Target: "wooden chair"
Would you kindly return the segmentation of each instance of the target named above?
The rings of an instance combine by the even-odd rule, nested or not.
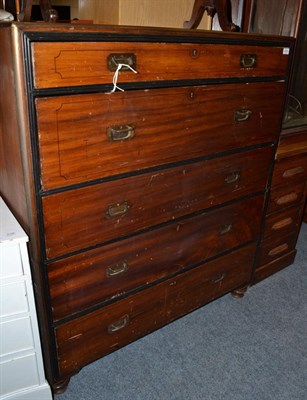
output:
[[[20,0],[16,0],[16,9],[17,19],[18,21],[29,22],[31,18],[32,7],[33,5],[33,0],[24,0],[23,3],[23,7],[21,10],[20,5]],[[39,3],[40,3],[40,7],[43,19],[46,22],[56,22],[58,19],[58,14],[56,10],[52,8],[51,1],[49,0],[40,0]]]
[[[183,26],[187,29],[196,29],[199,25],[203,17],[205,10],[212,19],[216,13],[217,15],[220,26],[223,31],[238,31],[241,29],[231,21],[231,5],[230,0],[195,0],[192,13],[190,20],[185,22]]]

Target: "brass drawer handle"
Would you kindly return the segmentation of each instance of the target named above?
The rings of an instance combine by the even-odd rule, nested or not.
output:
[[[225,178],[225,182],[228,184],[231,184],[236,182],[239,181],[240,177],[240,172],[236,171],[237,172],[233,172],[230,174]]]
[[[252,115],[252,111],[247,109],[246,110],[242,109],[240,110],[236,110],[234,113],[234,120],[237,122],[242,122],[247,120],[250,119],[251,115]]]
[[[285,243],[281,245],[280,245],[275,248],[274,248],[267,254],[270,256],[274,256],[279,254],[287,250],[289,246],[287,245],[289,244]]]
[[[106,274],[108,278],[116,276],[124,273],[128,271],[128,264],[126,261],[122,261],[118,263],[107,267],[106,272]]]
[[[290,203],[296,201],[298,197],[297,193],[293,192],[293,193],[288,194],[278,198],[277,200],[276,198],[276,204],[278,205],[282,205]]]
[[[216,276],[217,277],[212,278],[211,282],[215,284],[221,282],[223,279],[224,281],[224,279],[226,275],[225,273],[222,273]]]
[[[282,176],[285,178],[289,178],[299,174],[304,173],[304,168],[302,166],[298,166],[300,167],[293,168],[285,171]]]
[[[110,53],[107,59],[107,63],[109,71],[114,72],[117,70],[119,64],[123,64],[121,70],[124,71],[132,71],[129,67],[133,68],[135,71],[136,69],[136,55],[132,53],[126,53],[122,54],[114,53]],[[127,65],[129,66],[128,68]]]
[[[130,139],[134,137],[135,133],[134,126],[129,124],[125,125],[118,125],[112,126],[107,128],[107,135],[110,141],[122,141]]]
[[[290,225],[294,222],[292,218],[290,217],[286,218],[285,218],[277,222],[272,226],[272,230],[276,231]]]
[[[108,326],[108,333],[111,334],[112,334],[124,328],[129,324],[130,320],[129,315],[126,314],[118,320],[112,323]]]
[[[243,68],[254,68],[257,64],[257,55],[255,54],[242,54],[240,60],[240,66]]]
[[[223,226],[222,226],[220,230],[220,234],[223,235],[228,233],[232,231],[233,227],[233,225],[231,224],[227,224]]]
[[[126,201],[122,203],[112,204],[114,205],[109,205],[106,212],[107,216],[112,217],[116,217],[124,215],[127,213],[130,207],[129,203]]]

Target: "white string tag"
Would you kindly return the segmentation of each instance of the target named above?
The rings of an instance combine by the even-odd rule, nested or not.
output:
[[[126,67],[130,69],[133,73],[137,74],[138,72],[131,67],[130,65],[126,64],[119,63],[113,77],[113,88],[110,93],[114,93],[116,90],[117,89],[123,92],[125,90],[117,86],[117,82],[119,74],[120,71],[122,67]]]

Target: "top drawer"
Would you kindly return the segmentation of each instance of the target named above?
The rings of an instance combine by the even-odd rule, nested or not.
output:
[[[272,179],[272,186],[276,186],[278,185],[285,184],[298,181],[301,182],[307,180],[307,153],[303,154],[290,157],[286,157],[276,161],[275,163],[273,176]]]
[[[177,43],[99,42],[34,42],[32,45],[34,73],[34,87],[39,88],[47,88],[101,84],[112,84],[114,72],[119,63],[130,65],[138,74],[127,68],[119,73],[118,83],[127,82],[161,81],[166,80],[199,79],[232,77],[283,76],[287,70],[289,50],[281,47],[242,45]]]

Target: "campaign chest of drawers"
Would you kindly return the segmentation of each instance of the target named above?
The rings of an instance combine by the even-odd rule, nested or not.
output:
[[[1,94],[3,171],[1,192],[30,236],[31,257],[47,376],[54,390],[60,390],[78,370],[87,364],[203,305],[224,294],[247,286],[251,281],[256,251],[263,223],[276,146],[279,136],[293,41],[287,38],[163,29],[64,25],[15,24],[1,29],[1,42],[5,61],[1,67],[3,90]]]

